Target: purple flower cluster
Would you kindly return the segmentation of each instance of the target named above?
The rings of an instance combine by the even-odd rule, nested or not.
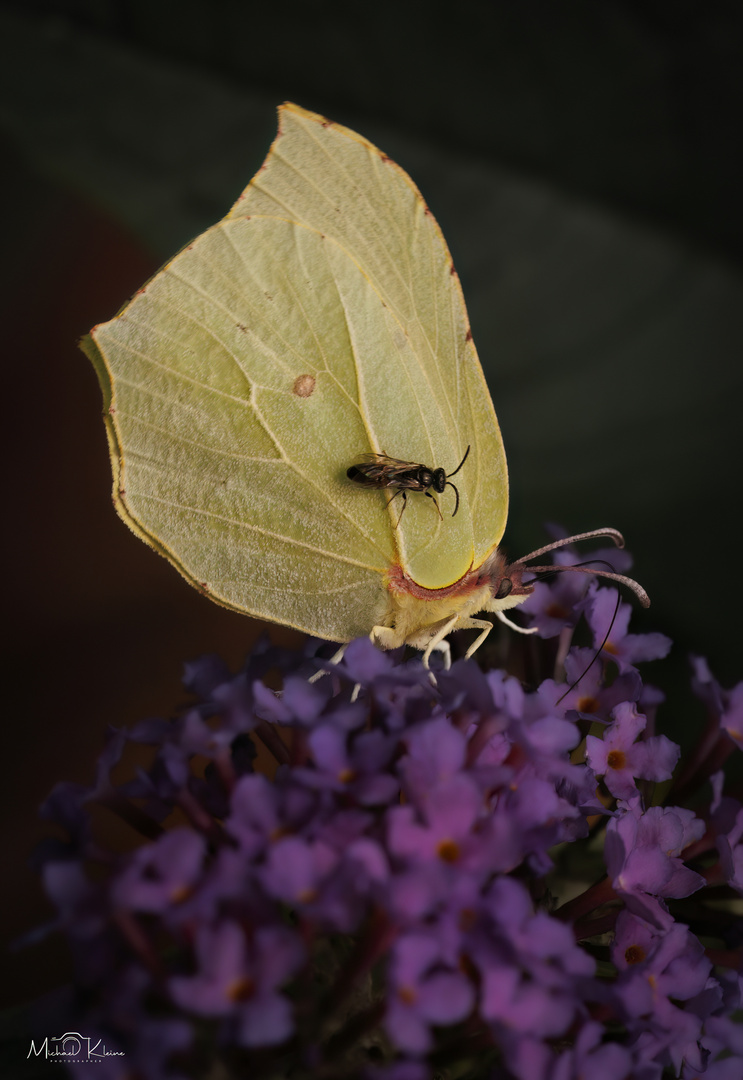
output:
[[[700,659],[694,660],[694,687],[709,713],[701,745],[678,771],[679,747],[653,730],[661,693],[643,683],[635,664],[665,655],[671,643],[662,634],[629,634],[630,609],[615,592],[581,576],[565,574],[539,586],[523,610],[540,630],[541,679],[531,689],[501,670],[484,671],[473,661],[457,661],[433,680],[418,660],[379,652],[365,638],[351,643],[337,665],[321,659],[317,642],[298,655],[261,642],[236,676],[211,656],[188,666],[185,680],[197,703],[172,721],[148,721],[127,732],[112,731],[92,788],[60,784],[45,805],[44,814],[64,827],[67,839],[48,842],[39,854],[45,884],[76,957],[78,987],[62,1022],[98,1034],[125,1056],[108,1057],[96,1069],[98,1080],[178,1080],[201,1076],[300,1077],[417,1080],[440,1075],[500,1080],[657,1079],[667,1075],[725,1080],[743,1075],[743,1031],[732,1018],[741,1005],[740,930],[728,899],[743,891],[743,803],[723,790],[722,764],[743,733],[743,684],[726,694]],[[96,840],[89,809],[103,804],[145,838],[128,854],[113,854]],[[153,747],[151,765],[118,786],[110,778],[133,742]],[[712,801],[684,805],[711,778]],[[593,649],[572,644],[584,618]],[[254,757],[260,745],[274,764],[258,772]]]

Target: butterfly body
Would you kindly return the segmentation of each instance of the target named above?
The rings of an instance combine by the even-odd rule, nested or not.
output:
[[[446,589],[426,590],[408,578],[399,566],[391,569],[387,576],[388,604],[385,617],[372,632],[373,639],[384,648],[392,649],[407,644],[428,654],[443,641],[453,629],[476,629],[481,632],[468,651],[468,656],[473,653],[492,629],[492,622],[474,617],[478,612],[490,612],[513,627],[503,612],[521,603],[532,593],[533,585],[522,582],[522,575],[528,568],[519,564],[508,564],[504,553],[497,548],[480,567],[473,569],[461,579]]]

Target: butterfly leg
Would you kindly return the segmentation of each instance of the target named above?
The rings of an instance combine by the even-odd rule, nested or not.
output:
[[[446,672],[451,668],[451,651],[449,641],[445,639],[437,643],[430,648],[429,656],[431,651],[438,651],[442,654],[443,660],[443,667]],[[430,679],[433,685],[436,686],[436,680],[433,672],[429,672]],[[424,666],[428,666],[424,657]]]
[[[444,668],[448,670],[451,665],[450,648],[447,640],[443,640],[456,620],[455,616],[453,620],[446,620],[440,629],[434,635],[429,637],[430,629],[423,634],[406,642],[395,628],[382,626],[375,626],[370,633],[370,638],[374,644],[385,650],[397,648],[406,643],[419,650],[424,652],[423,661],[425,666],[428,667],[428,658],[433,650],[441,651],[444,658]]]
[[[459,614],[456,614],[441,624],[439,628],[432,636],[423,652],[423,663],[425,667],[429,667],[429,658],[433,650],[441,651],[444,655],[444,667],[447,671],[451,665],[451,653],[449,643],[445,640],[460,618]]]
[[[382,649],[387,650],[395,649],[405,643],[394,628],[380,625],[374,626],[369,636],[373,644]]]
[[[342,659],[348,646],[348,643],[344,643],[333,655],[327,662],[334,665],[339,663]],[[314,683],[329,672],[323,669],[321,669],[311,676],[308,680],[309,683]]]
[[[426,496],[432,499],[437,510],[439,518],[443,521],[443,517],[440,510],[438,503],[434,495],[430,491],[425,491]]]
[[[503,611],[496,610],[495,614],[497,618],[511,629],[522,634],[532,634],[537,632],[537,627],[526,628],[519,625],[510,620],[504,613]]]
[[[469,659],[483,643],[492,629],[492,623],[488,620],[466,618],[456,615],[443,624],[432,638],[425,651],[423,659],[424,665],[428,666],[428,659],[434,648],[443,650],[442,646],[446,647],[445,669],[448,670],[451,664],[449,641],[444,640],[453,629],[476,629],[482,631],[468,649],[465,655],[465,659]]]
[[[468,618],[460,622],[458,629],[479,629],[481,632],[465,653],[465,659],[469,659],[479,648],[483,643],[493,628],[493,623],[487,620]]]

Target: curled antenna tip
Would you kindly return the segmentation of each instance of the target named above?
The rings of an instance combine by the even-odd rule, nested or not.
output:
[[[570,536],[553,542],[516,561],[524,570],[533,573],[551,573],[569,571],[610,579],[629,588],[635,595],[642,606],[646,608],[650,606],[650,600],[647,593],[641,585],[633,579],[617,573],[581,566],[566,566],[554,565],[532,566],[527,565],[532,559],[580,541],[595,539],[611,539],[619,549],[624,548],[625,544],[623,535],[615,528],[607,527]]]
[[[623,535],[616,529],[606,527],[577,534],[557,540],[534,551],[516,561],[523,564],[534,558],[577,542],[599,538],[612,540],[619,549],[624,548],[625,544]]]
[[[650,599],[644,588],[633,579],[621,574],[583,566],[557,565],[547,565],[541,566],[529,566],[524,569],[533,573],[575,572],[608,579],[623,585],[630,589],[636,596],[642,606],[646,608],[650,606]]]

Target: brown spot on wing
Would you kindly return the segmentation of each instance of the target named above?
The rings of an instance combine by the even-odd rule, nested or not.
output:
[[[296,378],[293,385],[293,393],[300,398],[308,398],[314,391],[316,384],[315,377],[310,374],[303,374]]]

